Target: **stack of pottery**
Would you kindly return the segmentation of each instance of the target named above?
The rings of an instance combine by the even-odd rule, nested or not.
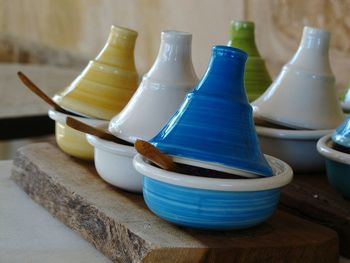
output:
[[[194,86],[198,79],[194,70],[191,57],[191,47],[192,35],[188,33],[175,31],[165,31],[161,33],[161,43],[158,55],[152,67],[148,73],[144,75],[138,89],[123,110],[110,121],[108,130],[116,136],[132,143],[137,139],[147,140],[153,137],[168,120],[180,105],[188,91]],[[137,192],[141,192],[142,188],[141,175],[136,172],[132,166],[132,159],[137,152],[132,146],[115,143],[100,139],[94,136],[88,135],[88,140],[95,148],[95,165],[99,174],[103,179],[111,184],[129,191]]]
[[[245,70],[244,83],[247,94],[249,101],[253,101],[259,97],[270,85],[272,81],[270,76],[268,72],[264,61],[261,57],[258,50],[255,42],[254,27],[254,23],[247,21],[231,21],[230,32],[230,40],[228,45],[232,47],[238,48],[244,51],[248,54],[248,58],[245,66]]]
[[[278,159],[262,155],[255,130],[252,115],[252,109],[248,102],[243,85],[244,67],[247,57],[246,53],[238,49],[226,46],[214,46],[212,50],[212,56],[206,73],[192,91],[188,93],[183,103],[167,123],[150,142],[165,153],[171,155],[175,161],[183,165],[189,165],[198,169],[208,169],[207,176],[203,176],[163,170],[154,166],[139,155],[134,158],[134,166],[143,176],[143,193],[146,204],[156,214],[162,218],[178,225],[209,229],[231,229],[246,228],[261,223],[271,215],[276,207],[279,198],[280,188],[292,179],[292,171],[288,165]],[[210,170],[220,171],[232,176],[226,179],[211,176]],[[239,174],[241,179],[233,178]]]
[[[348,115],[347,119],[330,135],[325,136],[319,140],[317,146],[318,150],[326,159],[326,166],[327,174],[329,181],[334,188],[346,198],[350,199],[350,115]]]
[[[134,49],[137,36],[137,32],[132,30],[120,27],[112,26],[106,45],[104,47],[95,59],[90,61],[86,68],[83,71],[65,90],[54,96],[54,100],[61,106],[77,113],[91,117],[88,122],[95,125],[104,121],[108,121],[117,113],[121,111],[133,94],[137,87],[138,79],[134,61]],[[65,116],[50,109],[49,115],[56,121],[56,139],[59,146],[62,150],[71,155],[80,158],[89,160],[93,160],[93,148],[86,141],[85,134],[75,130],[65,125]],[[98,119],[101,121],[95,120],[91,119]]]
[[[346,94],[343,102],[342,103],[342,108],[345,113],[350,113],[350,84],[349,82],[349,87]]]
[[[324,160],[318,153],[315,146],[318,139],[329,133],[341,123],[344,118],[335,88],[335,80],[330,67],[328,52],[330,39],[330,33],[316,28],[305,27],[300,45],[297,51],[290,61],[285,65],[276,79],[263,95],[253,102],[254,114],[258,124],[257,129],[263,151],[274,156],[277,156],[291,165],[296,172],[312,172],[324,170]]]

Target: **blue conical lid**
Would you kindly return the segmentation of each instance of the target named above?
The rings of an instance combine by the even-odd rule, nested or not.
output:
[[[343,123],[333,132],[332,136],[332,140],[336,143],[340,145],[345,147],[350,148],[350,114],[349,114]]]
[[[163,128],[150,142],[166,153],[190,159],[213,163],[245,172],[269,176],[273,174],[271,169],[261,152],[253,120],[252,109],[248,102],[243,83],[244,69],[247,54],[239,49],[225,46],[214,46],[212,50],[212,56],[207,71],[194,90],[187,95],[182,105]]]

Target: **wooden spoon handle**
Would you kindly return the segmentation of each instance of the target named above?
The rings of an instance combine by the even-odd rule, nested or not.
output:
[[[173,171],[174,171],[178,170],[178,166],[174,163],[171,157],[163,153],[157,148],[151,144],[145,141],[137,139],[134,145],[134,146],[138,153],[144,156],[148,159],[153,162],[160,167],[166,170]]]
[[[72,117],[67,117],[66,122],[66,124],[70,127],[79,131],[93,135],[102,139],[129,146],[133,146],[133,144],[129,142],[119,138],[103,130],[87,124]]]
[[[56,103],[48,96],[38,87],[23,73],[20,70],[17,74],[20,79],[24,85],[41,98],[48,104],[56,109],[61,109],[61,107]]]

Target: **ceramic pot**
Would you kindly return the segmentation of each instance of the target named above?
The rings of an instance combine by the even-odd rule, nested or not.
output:
[[[182,102],[186,94],[195,84],[198,80],[192,64],[191,53],[191,45],[192,35],[188,33],[175,31],[165,31],[161,33],[161,42],[158,55],[152,67],[148,73],[143,76],[142,81],[138,89],[125,108],[116,116],[111,121],[109,127],[109,131],[120,138],[133,142],[138,138],[147,140],[153,137],[165,124]]]
[[[296,173],[314,173],[324,171],[325,167],[325,159],[317,152],[316,145],[318,140],[323,136],[333,131],[331,130],[294,130],[278,129],[259,126],[257,124],[256,129],[262,150],[265,153],[276,157],[288,163]]]
[[[92,160],[94,152],[93,153],[93,148],[86,140],[85,135],[86,134],[66,126],[66,119],[68,115],[82,121],[86,122],[91,125],[94,126],[100,125],[108,123],[108,121],[96,119],[91,119],[81,118],[74,116],[61,113],[54,110],[50,109],[48,113],[49,117],[55,121],[55,125],[56,141],[59,147],[65,152],[71,155],[84,160]]]
[[[348,115],[348,116],[344,122],[332,133],[332,138],[333,142],[337,143],[337,144],[350,149],[350,115]]]
[[[86,135],[88,141],[94,148],[94,161],[96,169],[101,178],[110,184],[117,187],[127,191],[139,193],[143,192],[142,191],[142,176],[133,168],[132,163],[132,159],[137,153],[134,147],[130,146],[123,145],[108,141],[99,138],[91,135]]]
[[[178,225],[195,228],[219,230],[249,228],[264,221],[272,215],[278,203],[281,187],[287,184],[291,181],[293,172],[287,164],[273,157],[266,156],[273,170],[274,176],[254,179],[224,179],[196,176],[167,171],[156,167],[150,164],[144,159],[140,155],[136,155],[133,162],[135,169],[143,175],[143,195],[146,203],[150,210],[160,217],[168,221]],[[183,163],[183,158],[173,158],[176,162]]]
[[[334,129],[342,122],[344,117],[337,96],[335,85],[335,80],[330,67],[328,52],[329,48],[330,33],[316,28],[305,27],[300,45],[297,51],[290,61],[285,65],[276,79],[264,94],[252,103],[256,117],[274,123],[297,129],[312,129],[317,130]]]
[[[248,102],[243,85],[244,66],[247,56],[245,52],[228,46],[213,46],[212,55],[207,71],[204,76],[190,93],[186,97],[179,109],[161,130],[150,142],[164,152],[175,156],[179,156],[190,159],[218,164],[216,169],[220,170],[220,167],[227,167],[231,169],[235,168],[235,173],[248,176],[252,174],[268,176],[272,175],[272,171],[261,152],[254,126],[252,115],[252,109]]]
[[[120,27],[112,26],[107,42],[104,47],[94,60],[91,60],[81,74],[63,91],[55,95],[53,99],[60,105],[73,111],[104,120],[109,120],[124,107],[131,97],[136,89],[138,81],[138,75],[135,68],[134,55],[134,50],[137,33],[132,30]],[[86,140],[85,135],[66,126],[65,124],[60,123],[56,125],[56,140],[60,141],[59,145],[63,151],[75,157],[93,160],[93,148]],[[74,142],[75,147],[67,147]]]
[[[261,57],[258,51],[255,41],[254,27],[255,27],[253,22],[245,21],[231,21],[230,26],[230,39],[228,45],[232,47],[238,48],[244,51],[248,54],[248,58],[246,62],[245,69],[244,81],[245,87],[249,101],[253,101],[256,99],[269,87],[272,82],[271,78],[266,67],[265,62]]]
[[[326,164],[327,176],[330,183],[338,192],[346,198],[350,200],[350,155],[336,150],[332,148],[332,144],[331,135],[326,135],[319,140],[317,144],[317,148],[320,154],[326,158]]]

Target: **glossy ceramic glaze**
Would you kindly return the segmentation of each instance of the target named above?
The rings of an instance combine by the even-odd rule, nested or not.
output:
[[[258,224],[266,220],[274,211],[279,201],[280,188],[291,181],[293,172],[289,166],[283,162],[273,157],[267,157],[268,160],[274,172],[274,176],[255,179],[222,179],[187,175],[166,171],[151,165],[143,159],[140,155],[136,155],[133,162],[135,169],[143,175],[143,193],[145,202],[150,209],[152,211],[160,217],[170,222],[187,227],[218,230],[247,228]],[[182,162],[182,158],[175,158],[175,162]]]
[[[336,143],[345,147],[350,148],[350,115],[348,115],[348,116],[342,124],[333,132],[332,136],[332,140]]]
[[[109,127],[110,132],[123,139],[133,142],[138,138],[147,140],[153,137],[165,124],[182,102],[186,94],[195,84],[198,80],[195,73],[192,63],[191,54],[191,45],[192,35],[188,33],[175,31],[165,31],[161,33],[161,43],[158,55],[152,67],[149,72],[145,74],[138,89],[125,108],[116,116],[111,121]]]
[[[312,129],[316,130],[333,129],[339,125],[344,119],[334,84],[335,80],[330,67],[328,51],[329,49],[330,33],[316,28],[305,27],[300,45],[297,51],[290,61],[283,67],[281,72],[272,84],[261,97],[252,103],[255,115],[260,118],[271,122],[298,129]]]
[[[238,48],[244,51],[248,54],[248,58],[246,62],[245,69],[245,74],[244,79],[245,87],[249,100],[252,101],[256,99],[269,87],[272,82],[271,78],[269,74],[264,61],[261,57],[259,53],[255,42],[254,23],[249,21],[231,21],[230,28],[230,39],[228,45],[233,47]]]
[[[94,117],[109,120],[117,113],[122,110],[133,94],[137,87],[138,77],[135,67],[134,58],[134,50],[137,32],[125,28],[112,26],[111,31],[106,44],[96,58],[90,62],[80,75],[62,92],[54,96],[54,100],[62,106]]]
[[[91,135],[87,135],[87,139],[90,144],[94,147],[94,160],[96,169],[101,178],[110,184],[122,189],[129,191],[138,193],[142,192],[142,179],[141,175],[133,168],[132,163],[133,158],[136,154],[136,150],[132,146],[128,146],[119,144],[101,139]]]
[[[272,171],[261,152],[252,117],[252,110],[245,93],[243,82],[244,66],[247,56],[245,52],[231,47],[223,46],[213,46],[212,55],[207,71],[204,76],[196,86],[186,97],[183,103],[178,110],[156,136],[150,141],[162,151],[171,155],[218,164],[223,167],[234,168],[236,174],[260,174],[266,176],[272,175]]]
[[[85,135],[86,134],[71,128],[66,125],[66,116],[70,116],[50,109],[48,113],[49,117],[55,121],[56,142],[61,149],[68,154],[84,160],[93,160],[93,154],[94,156],[93,148],[86,140]],[[100,125],[108,121],[93,119],[79,118],[71,116],[85,122],[87,122],[92,125]]]
[[[317,144],[317,149],[326,159],[327,176],[330,183],[336,190],[346,198],[350,199],[350,154],[348,154],[332,149],[331,145],[332,141],[331,139],[331,135],[327,135],[322,137]]]
[[[323,136],[333,131],[331,130],[288,130],[269,128],[260,126],[256,126],[256,130],[259,137],[261,147],[264,153],[274,156],[284,161],[290,165],[294,172],[303,173],[309,173],[323,171],[325,167],[324,158],[317,152],[316,145],[318,140]]]
[[[63,91],[55,95],[53,99],[61,106],[73,111],[101,119],[109,120],[115,115],[122,110],[133,94],[136,89],[138,81],[138,76],[135,68],[134,55],[134,49],[137,36],[137,32],[132,30],[120,27],[112,26],[107,42],[104,47],[94,60],[91,60],[81,74]],[[88,159],[93,159],[93,149],[86,140],[85,135],[64,125],[56,123],[56,139],[62,150],[71,155],[79,158]]]
[[[350,113],[350,82],[349,84],[349,88],[346,93],[345,96],[344,101],[342,103],[342,107],[344,112],[349,113]]]

